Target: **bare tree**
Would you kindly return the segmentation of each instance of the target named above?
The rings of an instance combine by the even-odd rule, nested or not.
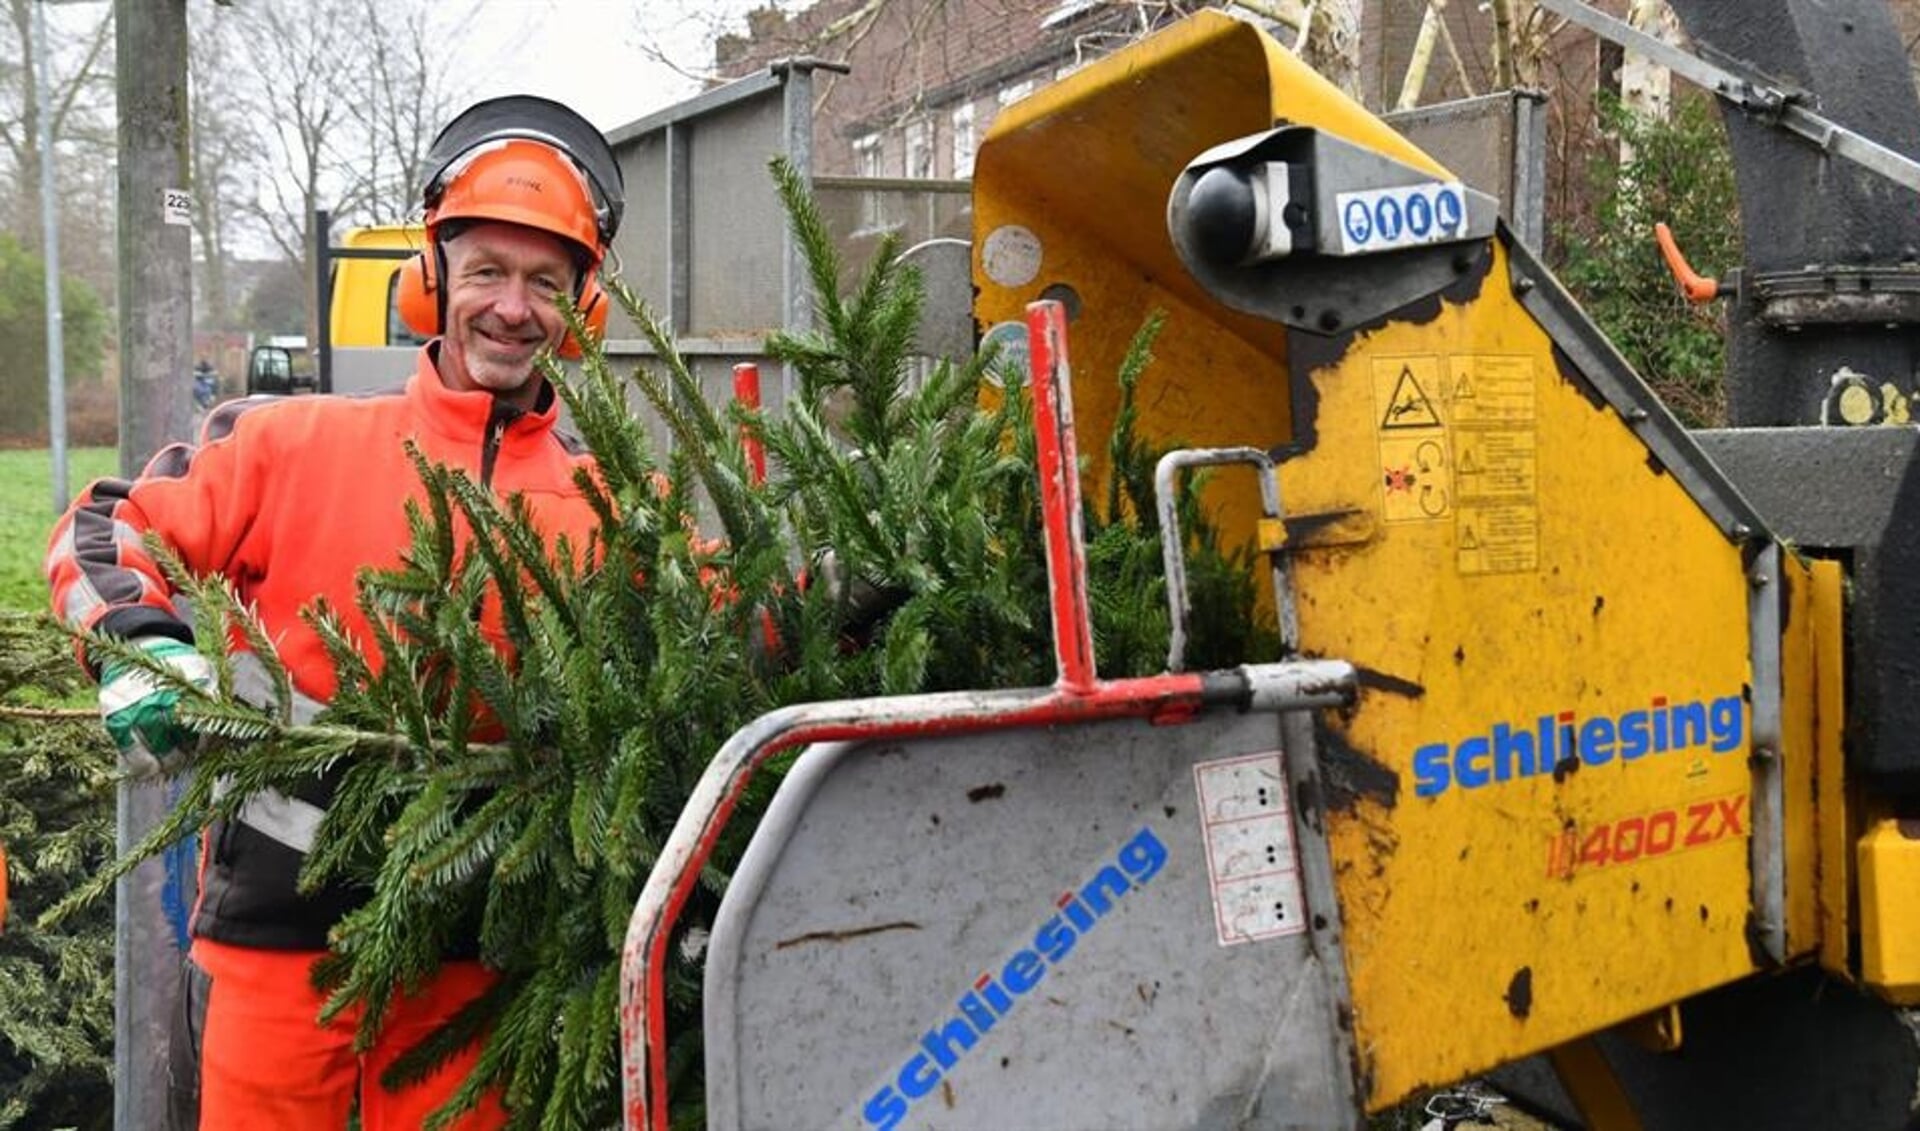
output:
[[[1641,115],[1661,119],[1668,117],[1672,94],[1672,76],[1668,70],[1637,52],[1624,52],[1620,81],[1622,100],[1628,108]],[[1670,44],[1677,43],[1681,37],[1677,18],[1665,0],[1630,0],[1627,11],[1627,20],[1630,25]]]
[[[358,64],[369,30],[358,25],[362,7],[357,0],[324,0],[310,5],[266,0],[219,14],[239,22],[253,84],[240,107],[254,127],[258,166],[253,194],[241,206],[286,259],[305,264],[308,221],[315,208],[327,202],[343,213],[357,209],[371,197],[363,165],[348,158],[349,104],[362,98]]]
[[[306,278],[313,212],[323,208],[345,224],[400,221],[411,211],[426,147],[463,92],[447,53],[436,48],[449,21],[472,16],[472,7],[451,15],[430,0],[252,0],[248,4],[209,9],[195,42],[195,177],[200,181],[198,235],[210,305],[231,306],[222,267],[239,233],[267,244]]]
[[[193,181],[194,235],[197,245],[202,287],[195,317],[205,325],[224,325],[233,315],[227,272],[236,213],[249,177],[252,148],[252,124],[246,120],[234,25],[204,8],[197,11],[189,41],[190,113],[189,165]]]
[[[395,222],[415,210],[426,153],[433,135],[467,99],[470,86],[455,77],[449,52],[436,49],[433,23],[461,22],[474,14],[475,5],[469,5],[464,15],[436,11],[426,4],[395,4],[387,0],[362,0],[361,17],[365,27],[382,29],[370,42],[361,98],[348,102],[358,133],[366,139],[370,161],[367,168],[370,218]]]
[[[41,129],[43,116],[51,116],[51,135],[57,145],[65,141],[82,160],[105,160],[110,164],[114,142],[112,128],[112,11],[99,14],[86,30],[68,41],[49,28],[50,89],[40,89],[40,59],[33,29],[35,0],[7,0],[5,34],[11,41],[0,56],[0,129],[0,142],[10,163],[12,212],[7,226],[28,247],[38,250],[42,241],[41,181],[42,171]]]

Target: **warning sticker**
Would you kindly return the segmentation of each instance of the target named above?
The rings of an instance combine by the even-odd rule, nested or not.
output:
[[[1383,520],[1390,523],[1439,520],[1451,514],[1455,492],[1453,462],[1442,404],[1448,387],[1437,355],[1375,359],[1373,369]]]
[[[1379,427],[1383,430],[1398,430],[1437,427],[1441,426],[1440,416],[1415,370],[1415,363],[1424,363],[1421,368],[1431,370],[1433,358],[1421,359],[1410,359],[1399,362],[1399,371],[1385,400]],[[1391,370],[1394,364],[1390,361],[1383,366],[1385,370]],[[1428,383],[1432,383],[1432,373],[1428,372]]]
[[[1453,489],[1444,432],[1431,436],[1383,438],[1380,442],[1384,492],[1383,515],[1387,522],[1400,522],[1439,519],[1451,512]]]
[[[1452,426],[1457,568],[1463,574],[1526,572],[1538,569],[1539,537],[1535,360],[1522,356],[1461,356],[1448,359],[1447,402]]]
[[[1306,930],[1305,906],[1281,756],[1277,751],[1198,763],[1194,769],[1218,940],[1222,947],[1302,933]]]

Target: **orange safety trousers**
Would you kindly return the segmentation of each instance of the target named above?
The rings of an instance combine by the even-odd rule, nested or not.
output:
[[[395,1092],[379,1084],[384,1069],[492,985],[495,976],[476,962],[449,962],[415,994],[395,1000],[377,1044],[363,1054],[351,1047],[361,1008],[352,1006],[322,1026],[317,1019],[326,997],[311,984],[312,966],[325,952],[268,950],[227,945],[203,938],[194,941],[171,1053],[175,1126],[215,1131],[344,1131],[357,1098],[362,1131],[415,1131],[463,1083],[479,1054],[477,1041],[441,1065],[424,1081]],[[450,1126],[462,1131],[487,1131],[505,1126],[505,1113],[496,1090]],[[191,1093],[198,1083],[198,1122],[193,1121]]]

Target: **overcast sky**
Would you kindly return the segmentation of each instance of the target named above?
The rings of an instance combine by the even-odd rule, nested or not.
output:
[[[642,45],[651,41],[690,71],[711,66],[713,30],[724,20],[729,31],[743,27],[742,13],[755,5],[754,0],[481,0],[476,18],[448,31],[458,57],[473,59],[475,98],[511,93],[535,93],[570,104],[602,130],[612,130],[697,92],[697,85],[650,56]]]

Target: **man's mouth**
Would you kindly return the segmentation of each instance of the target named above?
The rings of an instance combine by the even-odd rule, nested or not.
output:
[[[540,344],[541,338],[508,333],[478,326],[478,333],[490,342],[500,347],[513,351],[535,348]]]

